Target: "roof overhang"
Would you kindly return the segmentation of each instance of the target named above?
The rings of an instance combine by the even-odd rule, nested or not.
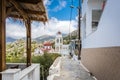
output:
[[[46,22],[48,20],[46,10],[44,5],[43,0],[5,0],[7,1],[6,5],[6,9],[7,17],[17,18],[24,19],[28,19],[38,21]]]

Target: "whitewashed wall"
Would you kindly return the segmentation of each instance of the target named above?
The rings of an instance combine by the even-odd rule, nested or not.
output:
[[[86,12],[87,4],[88,0],[84,0],[82,4],[82,18],[84,16]]]
[[[99,10],[102,9],[102,2],[103,2],[103,0],[84,0],[83,4],[82,4],[82,22],[81,22],[82,24],[81,25],[82,27],[81,27],[82,28],[82,31],[81,32],[82,32],[82,38],[84,39],[86,37],[92,34],[92,10]],[[85,24],[86,23],[86,25]],[[86,27],[85,26],[86,26]],[[84,33],[85,32],[85,33]]]
[[[87,37],[86,39],[82,41],[83,45],[81,46],[84,48],[90,48],[103,47],[118,46],[120,46],[120,3],[119,5],[120,1],[120,0],[107,0],[107,2],[102,15],[100,22],[98,26],[98,27],[97,31],[92,34],[88,36]]]

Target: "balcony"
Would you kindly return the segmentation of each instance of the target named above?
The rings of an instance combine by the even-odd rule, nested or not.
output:
[[[44,23],[48,20],[47,17],[45,6],[43,2],[43,0],[31,0],[33,1],[27,0],[0,0],[0,73],[3,75],[0,75],[0,80],[39,80],[39,65],[37,64],[31,64],[31,21],[37,21],[44,22]],[[25,25],[26,27],[26,56],[27,54],[26,59],[27,67],[26,67],[22,69],[6,69],[7,65],[6,64],[6,24],[5,26],[6,22],[6,18],[8,18],[9,17],[19,19],[21,19]],[[10,7],[10,5],[13,5],[13,7]],[[11,10],[14,8],[16,10]],[[17,33],[20,34],[22,33]]]
[[[4,70],[6,71],[1,72],[2,76],[2,80],[40,80],[40,65],[38,64],[32,64],[31,66],[27,67],[26,68],[26,64],[22,63],[9,63],[11,64],[7,64],[7,68],[9,69]],[[12,67],[15,66],[18,65],[20,66],[18,68]]]

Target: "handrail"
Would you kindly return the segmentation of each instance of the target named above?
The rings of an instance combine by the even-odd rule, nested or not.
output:
[[[24,77],[35,69],[36,69],[36,66],[37,68],[39,64],[32,64],[32,65],[22,71],[21,72],[20,80],[22,80]]]

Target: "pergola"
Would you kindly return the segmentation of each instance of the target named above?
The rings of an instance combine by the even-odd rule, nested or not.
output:
[[[32,20],[45,22],[47,21],[47,17],[45,7],[43,3],[43,0],[0,0],[0,72],[1,72],[6,69],[6,29],[5,22],[7,17],[18,18],[16,19],[21,19],[25,22],[27,38],[26,45],[27,45],[26,49],[27,53],[27,67],[31,65],[31,22]],[[0,76],[1,77],[1,74]],[[0,79],[1,80],[1,78]]]

